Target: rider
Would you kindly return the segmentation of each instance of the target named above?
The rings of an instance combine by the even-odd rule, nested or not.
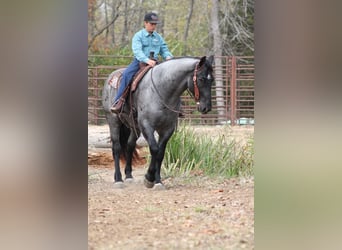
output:
[[[142,62],[147,64],[151,66],[155,66],[159,53],[164,60],[168,60],[174,57],[169,50],[162,36],[155,31],[156,26],[159,22],[157,14],[152,12],[146,14],[144,20],[144,28],[137,32],[133,37],[132,44],[132,48],[134,56],[133,62],[127,67],[123,73],[120,86],[116,95],[113,106],[111,107],[111,111],[115,113],[119,113],[125,100],[121,97],[125,89],[130,83],[133,77],[139,69],[139,63]],[[149,59],[150,52],[154,52],[155,60]]]

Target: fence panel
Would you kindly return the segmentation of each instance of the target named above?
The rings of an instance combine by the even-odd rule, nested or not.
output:
[[[196,103],[188,92],[184,92],[181,98],[182,102],[182,108],[185,114],[184,118],[180,118],[180,122],[194,125],[199,124],[213,125],[222,124],[229,124],[233,125],[244,124],[254,124],[254,57],[233,57],[219,57],[221,60],[221,65],[214,67],[214,72],[215,82],[212,88],[212,111],[207,114],[202,114],[197,111]],[[101,99],[103,85],[106,79],[111,72],[119,68],[125,67],[131,62],[131,57],[101,56],[94,56],[90,55],[88,58],[89,63],[88,70],[88,122],[97,125],[105,123],[105,118],[102,106]],[[109,64],[113,66],[106,66],[102,64]]]
[[[232,78],[235,77],[231,81],[235,88],[234,96],[234,105],[232,104],[230,105],[234,106],[234,120],[232,117],[231,121],[232,125],[239,124],[250,123],[254,124],[254,68],[254,57],[232,57]]]

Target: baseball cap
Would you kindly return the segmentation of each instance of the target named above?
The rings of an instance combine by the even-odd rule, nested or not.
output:
[[[155,24],[159,23],[159,20],[157,14],[156,14],[152,12],[151,13],[147,13],[145,16],[144,21],[151,23],[157,23]]]

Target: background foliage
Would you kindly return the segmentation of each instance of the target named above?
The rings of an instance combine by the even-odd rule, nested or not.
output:
[[[143,19],[146,12],[154,11],[159,14],[162,23],[157,25],[157,30],[165,39],[172,53],[176,56],[183,56],[188,55],[193,56],[211,54],[218,56],[223,55],[253,55],[254,51],[254,38],[253,34],[254,10],[254,0],[203,0],[199,1],[189,0],[174,0],[170,1],[164,0],[154,0],[150,1],[142,0],[88,0],[88,44],[89,54],[97,54],[131,56],[131,39],[135,32],[143,27]],[[219,28],[218,30],[214,29],[216,22]],[[214,39],[215,36],[220,40]]]

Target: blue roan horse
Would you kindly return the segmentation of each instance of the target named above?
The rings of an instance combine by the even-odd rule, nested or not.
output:
[[[111,113],[110,108],[117,90],[109,82],[117,71],[112,72],[104,84],[102,100],[104,109],[106,113],[106,118],[109,124],[112,144],[112,152],[115,164],[115,170],[114,177],[115,183],[122,185],[123,181],[120,169],[120,156],[126,160],[125,172],[126,180],[132,180],[132,162],[133,158],[136,154],[135,148],[137,139],[141,132],[147,141],[151,155],[151,161],[145,177],[144,183],[146,187],[151,188],[155,185],[159,187],[163,188],[160,173],[166,146],[168,141],[175,130],[179,113],[180,105],[180,96],[187,88],[193,94],[197,103],[199,111],[204,114],[211,110],[211,87],[213,80],[213,55],[208,58],[204,57],[200,58],[196,58],[188,57],[169,60],[157,65],[147,72],[136,89],[125,104],[123,113],[119,115]],[[154,135],[156,131],[160,138],[157,141]]]

